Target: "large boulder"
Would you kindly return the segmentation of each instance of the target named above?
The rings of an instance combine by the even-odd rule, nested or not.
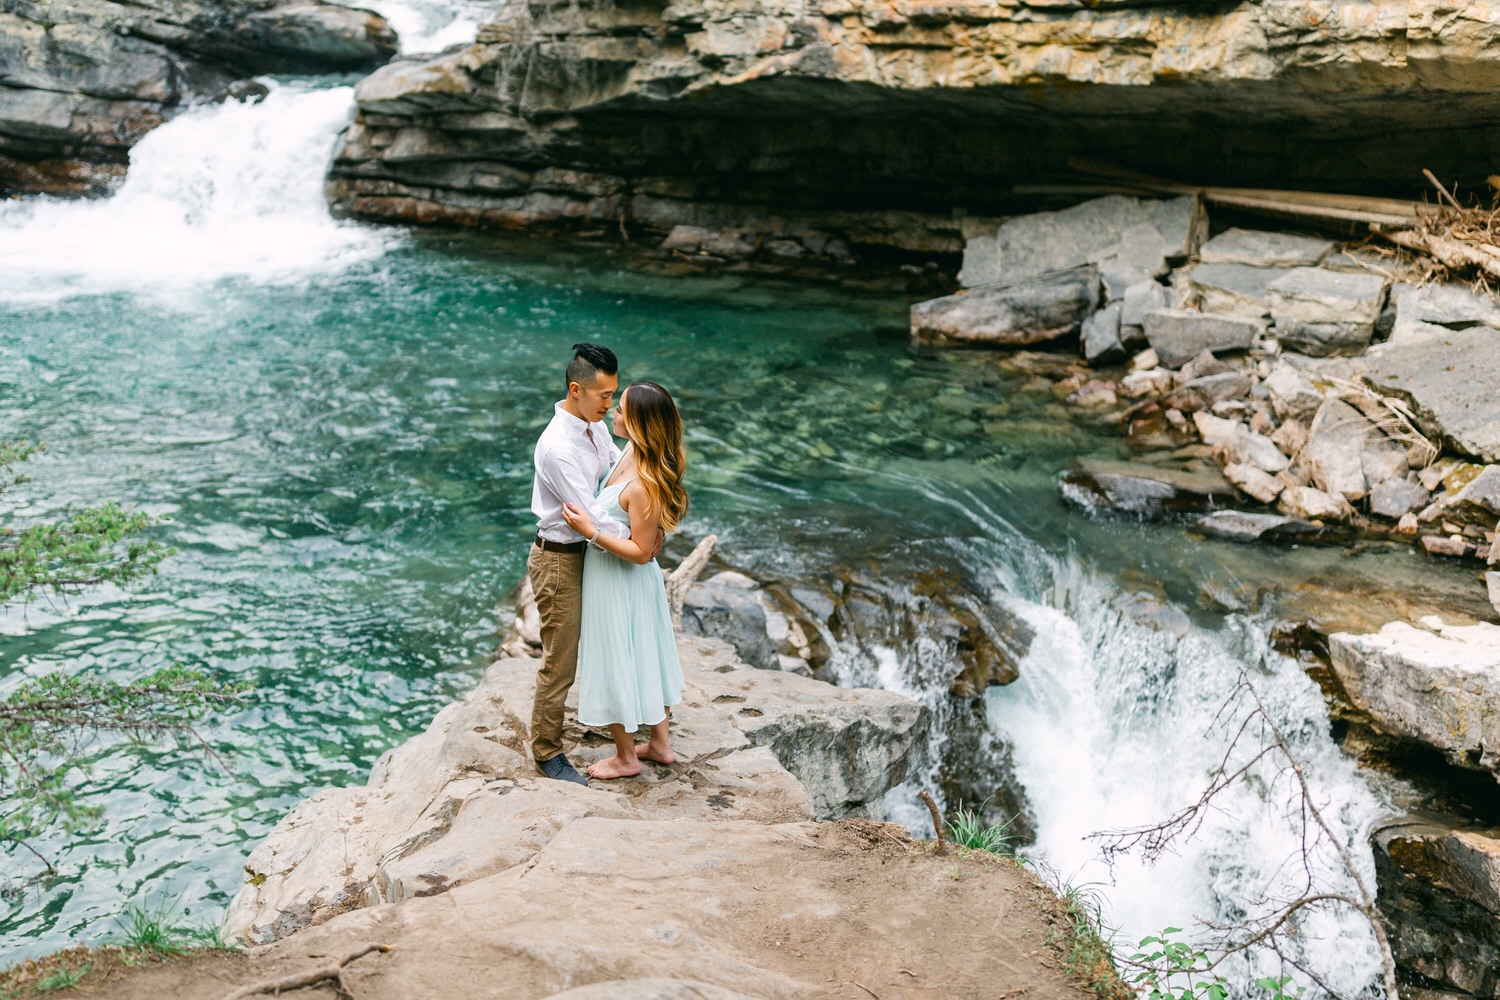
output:
[[[706,636],[720,638],[730,643],[744,662],[753,667],[772,669],[779,668],[778,653],[768,633],[767,605],[754,580],[736,572],[723,572],[690,587],[683,598],[682,634],[686,636]]]
[[[1500,626],[1484,623],[1466,626],[1446,625],[1436,618],[1423,618],[1418,627],[1402,622],[1390,622],[1374,634],[1335,633],[1329,637],[1329,652],[1334,671],[1356,707],[1368,714],[1375,726],[1387,734],[1437,749],[1456,767],[1488,772],[1500,781]]]
[[[265,73],[324,73],[370,69],[396,54],[396,37],[383,18],[373,12],[317,0],[141,0],[10,0],[0,7],[0,197],[8,193],[99,194],[124,177],[129,150],[143,135],[192,104],[231,96],[237,81]]]
[[[916,304],[911,309],[911,339],[915,344],[981,346],[1022,346],[1048,341],[1079,332],[1082,323],[1093,312],[1099,297],[1099,274],[1092,266],[1064,272],[1027,278],[1016,283],[976,288]]]
[[[1500,349],[1500,332],[1483,325],[1453,331],[1442,337],[1410,344],[1388,344],[1373,350],[1359,364],[1360,377],[1375,391],[1398,399],[1407,405],[1421,429],[1453,450],[1491,463],[1500,462]]]
[[[966,287],[1014,282],[1052,272],[1093,264],[1104,275],[1134,278],[1128,285],[1165,274],[1169,258],[1176,260],[1192,254],[1206,221],[1194,198],[1182,197],[1165,203],[1114,195],[1088,201],[1064,210],[1018,216],[1000,225],[993,235],[981,235],[968,240],[959,280]],[[1112,298],[1123,298],[1124,283]]]
[[[294,808],[251,853],[245,864],[244,882],[226,917],[226,936],[257,942],[272,941],[351,909],[438,893],[526,863],[564,826],[580,818],[748,820],[761,823],[875,812],[885,791],[905,778],[910,754],[928,725],[925,708],[892,692],[840,688],[787,673],[746,668],[721,640],[698,638],[679,643],[687,684],[682,703],[673,708],[671,728],[676,765],[647,764],[640,776],[584,786],[542,778],[529,758],[526,741],[537,663],[529,658],[496,661],[466,698],[441,710],[427,730],[379,758],[365,786],[323,790]],[[570,758],[580,766],[614,752],[604,735],[569,724]]]
[[[1393,955],[1399,968],[1460,996],[1500,998],[1500,830],[1480,827],[1436,815],[1417,815],[1383,825],[1372,834],[1378,905],[1386,922]]]

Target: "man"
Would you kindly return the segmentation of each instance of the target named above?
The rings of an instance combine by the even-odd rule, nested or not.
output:
[[[587,785],[587,780],[567,761],[561,741],[566,698],[576,675],[581,613],[582,572],[587,541],[567,526],[562,509],[565,501],[589,512],[598,530],[621,538],[629,534],[629,528],[610,517],[593,501],[597,486],[621,455],[603,421],[618,388],[617,359],[609,349],[591,343],[574,344],[574,356],[566,368],[567,397],[554,405],[554,415],[537,442],[534,457],[535,473],[531,509],[538,519],[538,530],[528,558],[528,574],[538,606],[543,662],[538,672],[531,728],[533,759],[546,777]]]

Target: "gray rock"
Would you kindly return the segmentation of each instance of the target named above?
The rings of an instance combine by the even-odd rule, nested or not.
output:
[[[1208,227],[1208,217],[1201,200],[1194,196],[1181,196],[1176,198],[1145,201],[1144,206],[1152,223],[1164,239],[1167,262],[1176,265],[1197,253],[1206,239]]]
[[[1472,522],[1492,526],[1500,512],[1500,465],[1487,465],[1448,500],[1447,507],[1456,515]]]
[[[1199,253],[1200,260],[1205,263],[1219,263],[1238,264],[1260,267],[1290,267],[1315,265],[1335,249],[1336,242],[1322,238],[1271,231],[1254,231],[1234,228],[1227,230],[1204,243]]]
[[[1310,418],[1323,403],[1324,398],[1310,379],[1298,368],[1284,360],[1276,362],[1264,381],[1277,417],[1283,420],[1290,418]]]
[[[1396,520],[1400,519],[1405,514],[1419,510],[1427,505],[1431,498],[1429,493],[1419,485],[1402,478],[1392,478],[1380,483],[1370,492],[1370,507],[1373,514]]]
[[[1214,356],[1211,351],[1205,350],[1180,367],[1177,380],[1179,384],[1189,382],[1206,376],[1222,374],[1234,370],[1230,365]]]
[[[1500,614],[1500,572],[1488,571],[1484,575],[1488,599],[1496,612]]]
[[[1182,273],[1191,297],[1196,300],[1202,312],[1237,316],[1264,317],[1270,314],[1270,286],[1290,270],[1286,268],[1267,268],[1236,264],[1200,264]]]
[[[1122,304],[1114,302],[1095,312],[1083,322],[1080,335],[1083,353],[1086,360],[1094,361],[1123,355],[1124,349],[1120,334]]]
[[[244,78],[269,73],[313,73],[370,69],[396,54],[396,36],[379,14],[316,0],[143,0],[129,3],[112,0],[16,0],[0,10],[0,190],[68,195],[104,194],[124,176],[131,147],[149,131],[192,105],[255,92]]]
[[[1146,337],[1164,366],[1176,368],[1205,351],[1247,350],[1257,337],[1264,333],[1265,327],[1261,320],[1240,316],[1212,315],[1184,309],[1154,309],[1146,312],[1143,317]]]
[[[1489,297],[1477,294],[1464,285],[1433,284],[1407,290],[1396,302],[1394,322],[1389,339],[1390,344],[1414,344],[1445,337],[1457,330],[1477,326],[1500,329],[1500,304]]]
[[[1209,408],[1223,401],[1242,398],[1249,393],[1252,383],[1249,375],[1240,371],[1228,371],[1200,377],[1179,385],[1163,398],[1163,406],[1180,410],[1186,414]]]
[[[685,594],[681,629],[684,636],[710,636],[728,641],[747,664],[762,669],[779,669],[777,651],[768,634],[766,611],[754,591],[733,580],[717,577],[694,584]]]
[[[1138,463],[1079,460],[1059,477],[1059,490],[1065,500],[1090,512],[1115,514],[1145,518],[1155,518],[1181,512],[1196,512],[1233,504],[1237,497],[1236,489],[1217,471],[1209,468],[1193,471]]]
[[[1225,450],[1232,461],[1251,465],[1267,473],[1277,473],[1288,467],[1290,460],[1270,438],[1251,430],[1243,424],[1236,423],[1234,431],[1224,443]]]
[[[1194,519],[1191,523],[1196,530],[1210,537],[1243,542],[1267,542],[1296,543],[1316,540],[1327,533],[1326,526],[1310,521],[1273,514],[1230,510],[1214,512]]]
[[[1373,390],[1400,400],[1408,406],[1421,430],[1460,454],[1474,456],[1487,463],[1500,462],[1500,349],[1500,332],[1481,326],[1451,332],[1441,339],[1415,344],[1384,344],[1359,361],[1360,376]]]
[[[1384,825],[1372,834],[1378,905],[1387,924],[1392,951],[1399,970],[1419,977],[1461,997],[1493,997],[1500,993],[1500,869],[1500,842],[1496,831],[1435,814],[1423,814]],[[1429,997],[1445,995],[1428,990]]]
[[[982,346],[1017,346],[1043,342],[1076,333],[1094,308],[1099,296],[1098,270],[1088,267],[1065,272],[1036,277],[1012,284],[986,286],[915,304],[911,309],[911,340],[916,344]]]
[[[1335,633],[1328,638],[1332,667],[1356,707],[1368,714],[1376,727],[1388,734],[1436,748],[1456,767],[1485,771],[1500,780],[1500,651],[1500,626],[1484,623],[1468,626],[1447,625],[1434,618],[1423,618],[1420,629],[1404,622],[1390,622],[1373,634]]]
[[[1279,341],[1309,355],[1322,356],[1357,353],[1370,343],[1380,311],[1387,281],[1379,275],[1308,268],[1297,268],[1282,276],[1268,286],[1274,333]]]
[[[1125,290],[1120,320],[1121,326],[1143,327],[1145,314],[1154,309],[1166,308],[1169,303],[1168,289],[1155,280],[1149,280],[1136,283]]]
[[[1190,237],[1191,198],[1179,198],[1151,213],[1152,202],[1113,194],[1058,211],[1017,216],[1001,224],[993,237],[981,236],[969,240],[959,281],[966,287],[1012,282],[1090,264],[1109,275],[1120,295],[1132,281],[1165,273],[1167,256],[1181,256]]]

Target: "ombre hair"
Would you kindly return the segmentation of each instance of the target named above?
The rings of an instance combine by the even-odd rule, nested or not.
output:
[[[689,500],[682,483],[686,465],[681,419],[672,397],[665,388],[652,381],[633,382],[620,396],[627,433],[635,449],[636,471],[645,489],[650,510],[660,511],[660,523],[664,530],[674,530],[687,512]]]

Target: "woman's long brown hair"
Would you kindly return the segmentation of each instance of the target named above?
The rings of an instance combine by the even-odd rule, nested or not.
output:
[[[645,488],[650,509],[659,510],[661,526],[666,530],[674,530],[687,511],[689,500],[682,483],[686,463],[681,420],[673,399],[666,389],[653,382],[643,381],[631,384],[621,396],[626,428],[635,447],[637,472]]]

